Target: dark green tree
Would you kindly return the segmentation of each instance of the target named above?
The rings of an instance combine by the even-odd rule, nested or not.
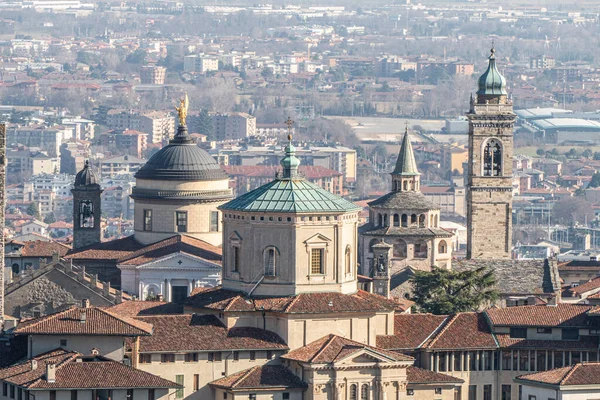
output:
[[[496,282],[493,271],[484,266],[476,269],[459,271],[443,269],[434,266],[430,272],[422,271],[417,271],[411,279],[413,294],[412,300],[416,303],[419,311],[437,314],[450,314],[460,312],[477,311],[482,307],[493,302],[498,298],[499,294],[495,286]]]
[[[34,218],[39,219],[40,217],[39,210],[39,206],[37,202],[31,202],[26,211],[27,214],[34,217]]]
[[[206,109],[202,109],[198,116],[198,127],[199,133],[206,135],[209,139],[212,138],[213,132],[213,122],[211,117]]]
[[[547,153],[546,152],[543,148],[539,148],[536,150],[536,154],[539,156],[543,156]]]
[[[593,174],[591,180],[589,184],[589,187],[593,188],[600,187],[600,173],[597,172]]]
[[[44,222],[47,224],[50,224],[56,222],[56,217],[55,219],[54,213],[50,213],[44,218]]]

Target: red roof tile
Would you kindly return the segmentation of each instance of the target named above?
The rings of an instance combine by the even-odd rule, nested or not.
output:
[[[446,383],[452,383],[459,384],[464,382],[464,380],[449,375],[443,374],[420,368],[412,366],[407,367],[407,380],[408,384],[423,384]]]
[[[109,360],[102,357],[81,357],[81,354],[61,349],[57,349],[32,358],[37,362],[37,367],[32,370],[32,361],[30,360],[0,370],[0,379],[5,381],[31,390],[42,389],[87,389],[141,388],[179,388],[177,384],[152,374],[129,367],[121,363]],[[56,377],[54,382],[47,382],[46,377],[46,364],[56,364]]]
[[[15,330],[15,334],[74,335],[90,335],[133,336],[148,335],[152,334],[152,326],[141,321],[116,315],[104,309],[92,307],[86,308],[73,307],[64,311],[29,320],[23,321],[19,324]]]
[[[520,338],[511,338],[509,334],[494,334],[500,347],[509,349],[513,348],[515,349],[519,348],[542,349],[598,349],[599,341],[598,337],[582,336],[577,340],[536,340]]]
[[[320,364],[337,362],[363,350],[367,350],[381,355],[394,361],[414,361],[413,357],[371,346],[335,335],[331,334],[292,351],[282,356],[282,358],[303,362],[316,363]]]
[[[277,334],[263,329],[244,327],[227,329],[215,316],[207,315],[183,314],[185,315],[173,315],[137,317],[137,319],[153,326],[154,330],[152,336],[147,336],[140,338],[140,352],[204,351],[223,350],[288,349],[287,345]]]
[[[570,304],[559,304],[555,306],[547,305],[538,305],[511,307],[499,309],[490,309],[485,312],[493,325],[504,326],[554,326],[558,327],[579,326],[587,326],[587,318],[586,313],[592,308],[586,305]]]
[[[61,257],[65,256],[70,249],[70,247],[63,244],[52,241],[47,241],[37,240],[35,241],[25,242],[21,252],[22,257],[52,257],[55,252]]]
[[[155,301],[126,301],[106,308],[106,310],[114,314],[126,317],[156,315],[183,314],[183,307],[179,304],[167,302]]]
[[[304,382],[284,366],[280,365],[266,365],[262,366],[257,366],[231,375],[217,380],[210,383],[211,386],[233,390],[264,389],[280,389],[303,388],[307,386]]]
[[[534,382],[560,386],[600,385],[600,363],[594,362],[588,363],[580,363],[570,366],[529,374],[518,376],[516,380]]]
[[[422,314],[396,314],[394,318],[395,322],[393,335],[382,335],[377,337],[377,346],[386,349],[417,349],[433,334],[448,317],[444,315]]]
[[[459,313],[452,316],[445,321],[442,326],[430,339],[423,347],[430,349],[491,349],[498,348],[484,315],[480,313]]]
[[[145,246],[136,240],[135,241],[134,235],[108,242],[103,242],[72,250],[64,257],[68,259],[90,259],[117,260],[126,258],[136,251]]]
[[[568,294],[574,297],[579,296],[587,292],[594,290],[600,289],[600,276],[590,280],[586,282],[575,287],[571,287],[566,290]]]

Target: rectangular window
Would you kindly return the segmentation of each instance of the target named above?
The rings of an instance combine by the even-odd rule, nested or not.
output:
[[[454,363],[453,370],[456,371],[462,371],[462,364],[461,366],[462,357],[461,359],[462,352],[455,352],[454,355]]]
[[[563,356],[563,352],[561,351],[555,351],[554,354],[554,368],[560,368],[564,366]]]
[[[239,361],[239,351],[234,351],[233,354],[233,360],[235,361]]]
[[[537,328],[537,333],[540,334],[551,334],[552,332],[552,328]]]
[[[407,389],[406,393],[408,397],[409,396],[414,396],[414,389]]]
[[[146,231],[152,231],[152,210],[148,209],[143,211],[143,230]]]
[[[536,396],[534,395],[529,395],[528,398],[528,400],[536,400]]]
[[[266,353],[266,358],[267,360],[271,360],[273,357],[272,351],[270,350],[269,349]]]
[[[250,360],[254,361],[255,359],[256,361],[256,352],[254,351],[250,351],[250,356],[249,354]]]
[[[477,385],[469,385],[468,394],[468,400],[477,400]]]
[[[240,253],[239,255],[240,250],[238,246],[233,246],[232,249],[232,271],[235,272],[239,272],[240,258]]]
[[[529,363],[529,352],[526,350],[522,350],[518,352],[520,357],[519,360],[519,370],[522,371],[528,371]]]
[[[592,336],[600,336],[600,329],[590,329],[589,331],[589,335]]]
[[[132,389],[127,389],[126,394],[126,400],[133,400],[134,398],[134,390]]]
[[[485,384],[483,390],[484,388],[483,395],[483,400],[492,400],[492,385],[488,384]]]
[[[502,385],[501,390],[501,400],[511,400],[511,389],[512,389],[511,385]]]
[[[311,274],[323,274],[323,249],[312,249],[311,252]]]
[[[161,354],[161,363],[174,363],[175,361],[175,355],[173,354]]]
[[[4,397],[7,397],[8,395],[8,384],[5,382],[3,382],[2,389],[2,393]]]
[[[249,400],[255,400],[257,399],[256,394],[249,394],[248,397]]]
[[[179,385],[184,386],[184,375],[176,375],[176,383]],[[183,387],[176,390],[176,398],[183,398],[184,396],[184,389]]]
[[[578,340],[579,338],[579,329],[577,328],[563,328],[562,331],[562,340]]]
[[[155,400],[155,389],[149,389],[148,392],[148,400]]]
[[[186,353],[185,356],[185,362],[197,362],[198,360],[198,353]]]
[[[527,328],[523,328],[517,327],[518,328],[512,327],[510,329],[510,337],[513,338],[527,338]]]
[[[78,391],[76,390],[71,390],[71,400],[77,400],[78,396]]]
[[[67,346],[67,339],[60,339],[60,347],[64,347],[63,348]]]
[[[434,391],[435,389],[435,394],[437,395],[441,395],[442,393],[442,388],[435,388]]]
[[[502,351],[502,370],[510,370],[511,368],[511,351]]]
[[[214,355],[214,361],[218,362],[222,361],[222,356],[221,352],[215,352]]]
[[[286,392],[285,392],[283,393],[282,394],[282,400],[289,400],[290,398],[290,393]]]
[[[139,354],[139,363],[142,364],[146,364],[151,363],[152,359],[152,355],[150,354]]]
[[[210,231],[213,232],[217,232],[219,229],[219,215],[218,211],[211,211],[210,216]]]
[[[542,351],[538,350],[537,352],[536,359],[536,364],[537,362],[536,369],[538,371],[545,371],[546,369],[546,351]]]
[[[183,212],[177,211],[176,214],[176,231],[182,233],[188,232],[187,231],[187,212]]]
[[[14,385],[10,385],[10,398],[14,399],[15,397],[15,387]],[[56,391],[51,391],[51,396],[50,400],[55,400]],[[54,399],[52,399],[52,392],[54,392]]]
[[[198,391],[200,386],[200,383],[199,374],[194,374],[194,384],[193,388],[194,391]]]
[[[49,400],[56,400],[56,390],[50,390],[49,395]],[[14,390],[13,392],[13,396],[10,397],[14,398]]]
[[[19,387],[17,390],[17,398],[18,400],[22,400],[23,395],[23,391],[22,388]]]

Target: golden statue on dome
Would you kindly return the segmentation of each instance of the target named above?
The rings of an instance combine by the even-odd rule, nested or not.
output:
[[[180,100],[180,106],[175,108],[178,114],[179,121],[179,125],[182,126],[186,126],[186,120],[189,102],[187,93],[186,93],[184,98]]]

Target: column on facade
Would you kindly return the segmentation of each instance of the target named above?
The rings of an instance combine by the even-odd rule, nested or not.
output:
[[[188,294],[190,297],[193,290],[193,284],[192,279],[188,279]]]
[[[167,279],[167,296],[166,301],[171,302],[172,300],[172,289],[171,278]]]
[[[470,371],[471,361],[471,352],[466,352],[465,369],[463,370],[467,371]]]
[[[435,371],[438,372],[440,371],[440,353],[435,353],[435,363],[436,363],[435,367]]]
[[[429,364],[431,369],[435,371],[434,354],[435,353],[430,353],[429,358]]]
[[[139,282],[139,286],[138,295],[140,300],[145,300],[143,295],[144,289],[144,285],[143,281],[141,281]]]

